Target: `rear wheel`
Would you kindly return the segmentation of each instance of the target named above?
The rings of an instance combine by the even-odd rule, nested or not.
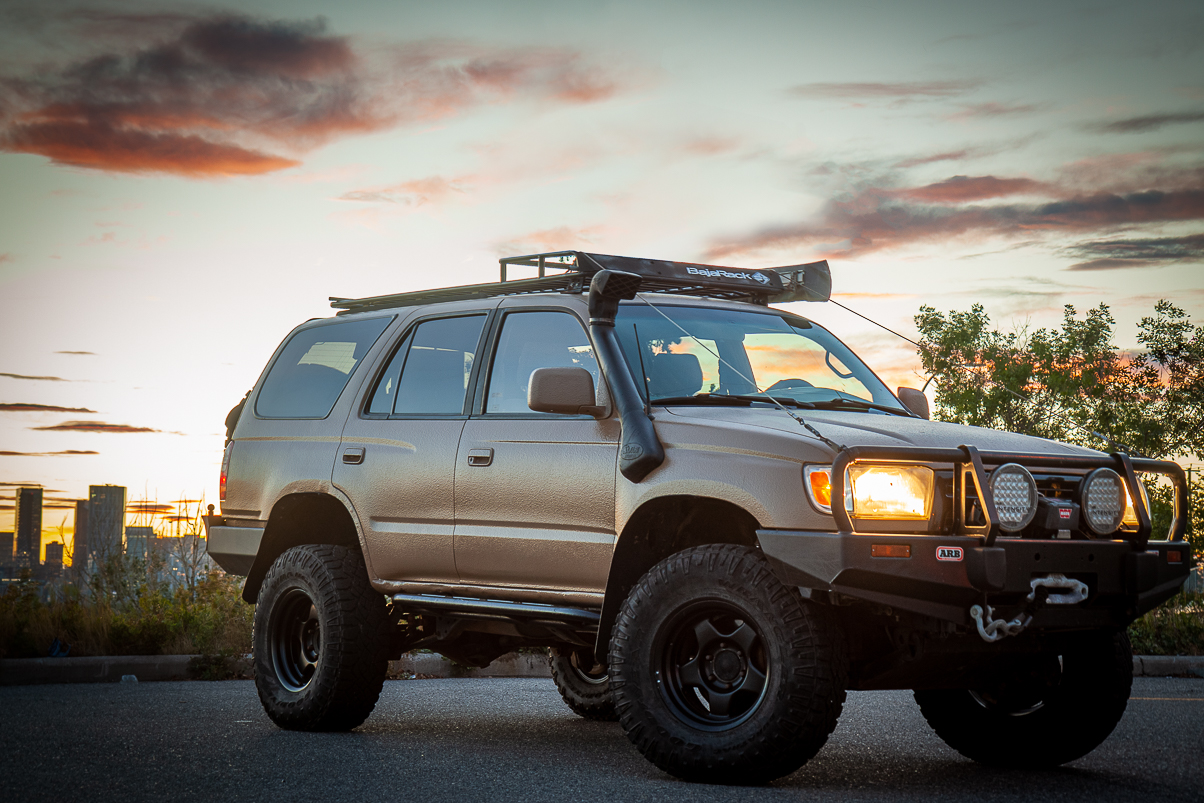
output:
[[[978,688],[967,690],[916,690],[915,698],[928,723],[943,741],[963,755],[984,764],[1010,768],[1049,768],[1086,756],[1109,736],[1125,711],[1132,684],[1132,653],[1126,633],[1091,633],[1055,654],[1016,657],[1001,663],[994,677]]]
[[[791,773],[817,753],[835,727],[845,696],[845,668],[841,637],[826,609],[803,600],[795,589],[781,585],[756,550],[732,545],[712,545],[679,552],[652,568],[629,594],[615,623],[610,656],[612,691],[622,727],[635,746],[661,769],[687,780],[723,783],[762,783]]]
[[[331,731],[349,730],[361,724],[374,708],[388,670],[388,620],[383,596],[371,588],[361,554],[343,546],[307,545],[286,550],[274,563],[264,580],[255,614],[253,643],[257,692],[268,715],[279,726],[290,730]]]
[[[552,648],[550,658],[552,677],[564,701],[577,714],[588,719],[612,721],[617,719],[610,689],[610,683],[606,668],[595,661],[591,651],[583,649],[575,650]]]

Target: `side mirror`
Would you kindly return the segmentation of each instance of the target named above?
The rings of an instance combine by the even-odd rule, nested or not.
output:
[[[922,391],[908,387],[899,387],[897,394],[900,401],[913,413],[926,420],[930,420],[930,413],[928,399]]]
[[[604,414],[604,408],[596,405],[593,377],[586,369],[577,367],[537,369],[531,373],[528,388],[528,408],[538,412],[565,414],[584,414],[599,418]]]

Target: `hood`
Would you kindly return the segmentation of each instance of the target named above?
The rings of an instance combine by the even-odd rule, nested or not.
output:
[[[1081,455],[1100,456],[1101,452],[1041,438],[992,429],[869,412],[791,410],[828,439],[845,446],[904,446],[954,448],[964,445],[972,445],[983,451],[1004,451],[1056,455]],[[709,407],[683,405],[666,408],[673,416],[702,423],[706,421],[780,431],[813,440],[813,436],[779,408]]]

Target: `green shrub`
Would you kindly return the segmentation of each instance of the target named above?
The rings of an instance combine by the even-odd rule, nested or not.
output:
[[[71,646],[70,656],[113,655],[200,654],[218,656],[243,655],[250,652],[253,608],[241,600],[242,579],[216,572],[200,580],[193,589],[158,587],[142,584],[126,595],[86,596],[73,586],[62,587],[50,602],[43,601],[40,586],[27,580],[12,584],[0,598],[0,658],[44,657],[55,639]]]
[[[1129,633],[1135,655],[1204,655],[1204,594],[1182,592],[1165,604],[1141,617],[1130,626]]]

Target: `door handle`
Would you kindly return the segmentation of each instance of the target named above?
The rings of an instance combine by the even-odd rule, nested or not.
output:
[[[493,448],[483,448],[479,449],[469,449],[467,460],[469,466],[482,467],[491,465],[493,457]]]
[[[352,447],[345,449],[342,455],[342,461],[346,464],[357,465],[363,463],[365,455],[365,448],[361,447]]]

